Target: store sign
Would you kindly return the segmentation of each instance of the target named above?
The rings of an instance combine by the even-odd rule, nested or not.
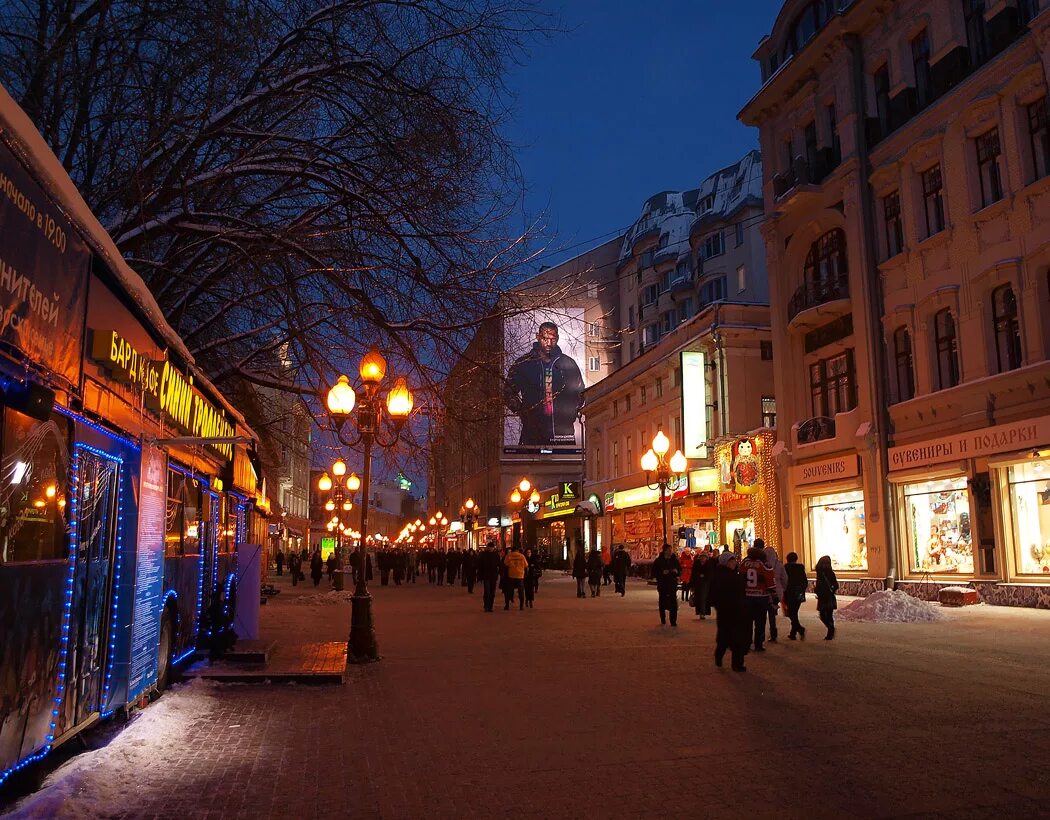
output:
[[[51,202],[13,153],[0,142],[0,341],[20,351],[29,361],[46,367],[76,385],[80,375],[80,351],[90,254],[73,226]]]
[[[606,509],[625,509],[660,502],[660,491],[658,487],[653,489],[646,486],[617,492],[613,496],[613,506]],[[688,481],[686,476],[673,476],[668,485],[668,498],[684,496],[688,494]]]
[[[114,330],[92,330],[91,359],[106,369],[115,380],[141,390],[147,407],[187,435],[207,438],[234,437],[234,425],[194,386],[192,375],[186,375],[169,360],[154,361],[141,352]],[[209,447],[229,460],[233,458],[233,446],[228,443],[211,443]]]
[[[167,493],[167,461],[165,453],[161,449],[146,445],[141,450],[137,536],[135,551],[135,575],[129,686],[129,700],[133,700],[157,680],[157,647],[160,633],[161,599],[164,588],[164,559]]]
[[[717,492],[720,488],[720,480],[718,468],[708,467],[689,472],[689,494],[697,494],[705,492]]]
[[[929,441],[889,448],[889,463],[891,471],[925,466],[1041,446],[1050,443],[1050,415],[1039,418],[976,430],[957,435]]]
[[[705,355],[702,351],[682,351],[681,356],[681,390],[683,433],[684,442],[683,453],[687,459],[699,459],[707,457],[707,397]]]
[[[542,513],[541,518],[548,518],[570,514],[575,511],[579,500],[581,491],[579,482],[561,482],[556,492],[552,493],[542,504]]]
[[[791,469],[791,476],[793,484],[797,486],[854,477],[859,474],[859,460],[857,455],[853,454],[824,460],[797,465]]]

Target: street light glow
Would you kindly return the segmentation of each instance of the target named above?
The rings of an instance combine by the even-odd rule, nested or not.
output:
[[[383,356],[377,350],[371,350],[362,358],[359,369],[359,374],[362,381],[366,384],[375,385],[382,381],[385,376],[387,364]]]
[[[346,463],[340,459],[337,459],[332,466],[332,472],[335,477],[340,478],[346,473],[347,467]]]
[[[663,432],[662,430],[659,430],[652,442],[652,448],[658,457],[664,457],[670,448],[670,442],[668,438]]]
[[[688,467],[687,460],[681,450],[676,450],[672,456],[670,462],[670,467],[672,472],[678,474],[685,473]]]
[[[322,492],[329,492],[332,488],[332,481],[327,472],[324,472],[318,481],[318,489]]]
[[[346,482],[347,489],[353,493],[358,491],[361,486],[361,480],[356,473],[351,473]]]
[[[653,449],[649,449],[641,458],[641,467],[646,472],[654,472],[658,469],[659,460],[656,453]]]
[[[527,478],[523,478],[519,484],[518,488],[522,494],[528,493],[531,488],[531,482]]]
[[[387,399],[387,408],[389,413],[395,420],[400,419],[405,419],[411,413],[414,403],[414,399],[411,392],[408,388],[407,383],[404,377],[400,377],[396,381],[394,386],[389,393]]]
[[[336,383],[329,391],[327,397],[327,405],[329,412],[338,417],[346,417],[353,411],[356,401],[356,394],[349,382],[348,376],[340,375]]]

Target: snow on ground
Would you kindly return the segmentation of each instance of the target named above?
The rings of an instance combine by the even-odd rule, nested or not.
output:
[[[335,605],[351,601],[353,596],[353,590],[348,590],[338,591],[334,590],[330,590],[325,592],[305,593],[291,598],[289,602],[299,605],[306,605],[310,606],[321,605]]]
[[[75,756],[52,772],[44,782],[44,788],[20,802],[9,816],[13,818],[94,818],[110,816],[121,807],[124,796],[140,787],[144,773],[163,763],[167,750],[183,741],[196,721],[207,718],[215,709],[222,684],[196,679],[171,690],[145,709],[135,713],[132,722],[122,731],[116,731],[120,724],[114,719],[115,736],[104,746]]]
[[[930,622],[943,620],[945,616],[938,606],[911,596],[900,590],[881,590],[854,602],[838,611],[837,617],[847,621],[882,622]]]

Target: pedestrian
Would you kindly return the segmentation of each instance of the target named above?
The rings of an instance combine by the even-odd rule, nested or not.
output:
[[[715,665],[721,668],[726,650],[731,652],[732,670],[746,672],[744,660],[750,640],[751,615],[746,592],[746,578],[739,570],[737,556],[726,550],[716,560],[716,567],[713,573],[710,592],[711,600],[716,610],[716,632]]]
[[[310,561],[311,573],[311,577],[313,581],[314,587],[318,586],[323,575],[323,562],[320,551],[319,549],[315,549]]]
[[[631,565],[631,557],[621,542],[616,548],[613,553],[611,563],[613,571],[614,585],[614,591],[619,593],[623,598],[625,595],[626,581],[629,569]]]
[[[289,569],[292,579],[292,585],[296,587],[300,579],[300,556],[294,552],[289,552]]]
[[[818,560],[815,569],[815,591],[817,598],[817,608],[821,620],[827,628],[827,634],[824,640],[833,640],[835,636],[835,630],[834,613],[837,608],[836,593],[839,587],[836,575],[832,567],[830,556],[825,555]]]
[[[773,583],[769,588],[769,604],[768,611],[769,641],[775,643],[778,637],[777,618],[777,611],[780,606],[781,602],[785,600],[785,592],[788,579],[783,565],[774,547],[764,547],[765,563],[771,574]],[[756,539],[755,546],[764,546],[764,539]]]
[[[380,577],[381,586],[388,586],[390,577],[391,565],[389,552],[385,549],[379,549],[376,556]]]
[[[476,550],[473,546],[462,555],[462,570],[464,583],[467,588],[468,593],[472,594],[477,579],[478,559],[478,555]]]
[[[661,624],[666,624],[669,613],[672,628],[677,626],[678,598],[679,579],[681,572],[681,566],[670,544],[664,543],[661,554],[655,559],[652,565],[652,576],[656,578],[659,604],[659,608]]]
[[[577,583],[577,598],[583,598],[587,596],[584,589],[584,584],[588,576],[587,563],[586,558],[582,550],[578,548],[574,556],[572,575]]]
[[[591,597],[596,597],[600,596],[603,567],[601,556],[596,549],[592,549],[587,557],[588,583],[590,587]]]
[[[447,552],[440,551],[435,555],[436,567],[436,584],[440,586],[444,585],[444,579],[447,563]]]
[[[406,554],[406,583],[416,584],[417,571],[418,553],[416,550],[408,550]]]
[[[602,578],[602,585],[605,586],[612,584],[612,554],[610,550],[604,550],[601,554],[603,563]]]
[[[785,605],[791,624],[791,630],[788,636],[790,640],[795,640],[797,635],[804,640],[806,631],[799,621],[798,613],[801,606],[805,600],[808,587],[808,580],[804,566],[798,562],[798,554],[791,551],[786,557],[787,563],[784,567],[787,578],[784,596]]]
[[[709,549],[704,551],[698,560],[694,562],[693,573],[693,599],[694,607],[698,617],[702,620],[711,614],[710,596],[713,578],[719,564],[717,555]]]
[[[334,573],[336,566],[336,561],[335,552],[333,551],[329,556],[326,562],[326,573],[330,584],[332,584],[334,579]]]
[[[747,556],[740,564],[740,570],[745,578],[747,599],[753,626],[753,644],[756,652],[764,652],[765,633],[769,604],[769,588],[772,584],[772,574],[765,565],[765,554],[762,548],[753,546],[748,548]]]
[[[685,549],[680,557],[681,573],[681,597],[682,601],[688,601],[694,560],[693,552],[689,549]]]
[[[282,550],[279,548],[275,557],[276,567],[276,574],[279,576],[283,575],[283,569],[285,561],[285,556]]]
[[[306,564],[309,560],[310,556],[308,551],[306,547],[303,547],[300,552],[301,564]]]
[[[453,586],[458,574],[460,563],[460,553],[458,549],[454,548],[448,552],[446,560],[446,575],[447,585]]]
[[[491,540],[486,545],[485,550],[478,556],[478,565],[479,573],[483,586],[483,606],[485,612],[492,612],[500,570],[500,557],[496,550],[495,541]]]
[[[516,591],[519,598],[519,609],[523,611],[525,602],[524,597],[524,581],[528,564],[527,560],[518,547],[514,547],[503,560],[506,567],[506,574],[504,591],[505,605],[504,609],[508,610]]]
[[[531,548],[527,548],[524,553],[528,564],[524,585],[526,606],[533,609],[535,596],[539,583],[539,578],[542,573],[542,567],[540,561],[539,556],[535,554]]]

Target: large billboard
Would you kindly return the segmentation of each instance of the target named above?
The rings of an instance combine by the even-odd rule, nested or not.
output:
[[[583,430],[580,418],[583,400],[586,347],[584,308],[549,308],[532,310],[504,319],[505,405],[504,452],[510,454],[579,454],[583,452]]]
[[[707,457],[707,399],[705,361],[705,354],[701,351],[682,351],[681,356],[683,443],[683,453],[687,459],[699,459]]]

